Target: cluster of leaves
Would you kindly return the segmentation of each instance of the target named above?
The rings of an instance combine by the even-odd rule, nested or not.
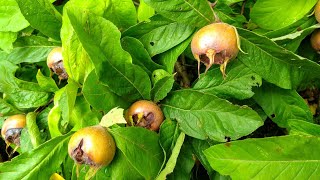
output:
[[[308,106],[298,92],[311,87],[319,87],[320,67],[317,61],[318,56],[309,46],[309,38],[313,30],[320,27],[311,13],[317,0],[281,0],[219,0],[215,2],[204,0],[191,1],[187,0],[142,0],[138,2],[129,0],[64,1],[42,0],[0,0],[0,49],[0,126],[8,116],[19,113],[28,113],[29,120],[34,122],[23,131],[21,137],[20,155],[7,162],[0,163],[0,179],[47,179],[55,172],[59,172],[65,179],[77,179],[77,173],[73,162],[67,154],[67,144],[72,132],[84,127],[98,124],[103,115],[115,107],[128,108],[135,100],[146,99],[159,103],[166,117],[158,134],[142,128],[114,126],[109,129],[115,140],[117,147],[116,156],[110,165],[99,170],[94,178],[99,179],[190,179],[193,173],[192,169],[200,164],[204,167],[212,180],[227,175],[236,179],[295,179],[314,179],[320,176],[319,162],[320,125],[314,123],[313,115]],[[227,66],[227,78],[223,78],[217,66],[212,69],[195,81],[197,62],[193,59],[189,45],[193,34],[202,27],[216,21],[217,18],[236,27],[240,36],[242,52]],[[45,62],[49,52],[56,46],[63,46],[64,66],[69,76],[69,80],[59,83],[56,76],[51,77]],[[266,120],[271,120],[280,128],[284,129],[285,136],[279,136],[255,139],[245,138],[256,133]],[[186,78],[191,80],[191,88],[182,88],[175,72],[177,62],[188,69],[189,74]],[[85,178],[88,168],[84,166],[80,169],[79,178]]]

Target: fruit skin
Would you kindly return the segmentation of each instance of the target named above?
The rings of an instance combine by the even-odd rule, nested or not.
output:
[[[320,48],[320,29],[315,29],[317,30],[314,30],[311,36],[310,40],[312,48],[318,52],[319,54]]]
[[[47,65],[50,69],[53,72],[58,75],[59,79],[67,79],[68,77],[68,75],[63,65],[63,64],[62,47],[57,47],[53,49],[52,50],[49,54],[47,58]]]
[[[153,102],[151,101],[144,100],[141,100],[137,101],[131,105],[126,113],[125,118],[128,124],[128,125],[133,126],[133,125],[137,126],[144,127],[153,131],[158,131],[160,126],[164,119],[164,116],[159,106]]]
[[[26,125],[26,115],[22,114],[18,114],[16,115],[10,116],[10,117],[6,119],[2,127],[1,132],[2,137],[4,138],[7,144],[13,143],[19,146],[20,144],[20,137],[21,131]]]
[[[319,0],[315,6],[314,10],[315,14],[315,17],[318,23],[320,23],[320,2]]]
[[[83,128],[74,133],[70,139],[68,146],[68,152],[70,156],[76,163],[81,164],[86,164],[94,167],[98,167],[110,164],[114,157],[116,149],[116,146],[113,138],[103,126],[97,125]]]
[[[220,22],[221,23],[215,23],[205,26],[195,33],[192,40],[191,45],[191,49],[195,59],[198,61],[198,71],[199,73],[200,62],[204,63],[206,67],[206,72],[214,64],[221,64],[220,69],[224,77],[225,75],[225,69],[228,62],[236,57],[239,51],[240,47],[240,43],[238,34],[236,28],[228,24]]]

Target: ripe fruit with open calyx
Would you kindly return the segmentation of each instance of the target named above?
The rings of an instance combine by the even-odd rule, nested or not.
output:
[[[57,47],[53,49],[52,50],[49,54],[47,58],[47,65],[50,69],[53,72],[58,75],[58,76],[60,80],[69,78],[68,77],[68,75],[63,65],[63,64],[62,47]]]
[[[26,126],[26,116],[23,114],[17,114],[19,115],[15,115],[11,116],[5,120],[1,130],[1,134],[3,138],[4,138],[7,145],[9,145],[12,143],[18,145],[16,146],[20,146],[20,137],[22,129]]]
[[[164,119],[164,117],[162,111],[158,105],[151,101],[143,100],[139,100],[132,104],[127,111],[126,114],[125,118],[129,126],[138,126],[143,127],[149,129],[153,131],[158,131],[159,128]]]
[[[228,24],[219,22],[220,23],[214,23],[206,26],[202,28],[197,32],[195,34],[192,40],[191,45],[191,49],[194,57],[198,62],[198,72],[200,75],[200,62],[204,63],[206,67],[205,73],[213,64],[220,64],[220,70],[225,78],[225,72],[228,62],[236,57],[239,51],[240,47],[240,42],[239,37],[237,31],[235,27]]]
[[[318,52],[319,54],[320,50],[320,29],[315,29],[317,30],[314,30],[311,36],[310,40],[312,48]]]
[[[70,139],[68,146],[68,152],[71,158],[78,164],[86,164],[92,167],[98,168],[102,166],[107,165],[112,161],[115,154],[116,148],[114,140],[107,130],[107,129],[99,125],[95,125],[97,126],[92,126],[81,129],[74,133]]]

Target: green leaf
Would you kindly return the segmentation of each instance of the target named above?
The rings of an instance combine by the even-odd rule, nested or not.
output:
[[[125,37],[121,39],[121,44],[124,50],[128,52],[129,52],[132,57],[132,60],[133,64],[139,65],[145,71],[150,75],[151,75],[154,70],[163,68],[164,67],[154,62],[151,58],[147,51],[144,47],[142,43],[138,40],[134,38],[130,37]]]
[[[84,83],[82,91],[84,96],[90,105],[96,109],[96,110],[101,111],[107,112],[113,108],[117,106],[122,107],[120,108],[125,108],[129,107],[130,103],[128,102],[123,98],[122,98],[111,91],[109,87],[102,84],[99,81],[95,71],[92,71],[86,79]]]
[[[85,11],[83,12],[76,9],[67,9],[65,12],[69,19],[79,39],[95,66],[95,69],[100,81],[108,86],[112,91],[120,96],[125,97],[130,101],[134,101],[138,99],[150,99],[150,95],[151,83],[146,72],[145,72],[138,66],[132,64],[130,55],[120,47],[120,33],[117,28],[110,22],[100,17],[90,14]]]
[[[127,124],[127,123],[124,117],[124,109],[116,107],[112,109],[109,112],[103,116],[99,124],[102,126],[107,127],[107,128],[110,127],[115,124]]]
[[[50,134],[51,137],[54,138],[62,135],[62,132],[60,130],[60,126],[61,110],[59,106],[59,105],[56,104],[50,111],[48,115],[48,127]]]
[[[122,179],[139,180],[143,179],[143,175],[142,177],[137,170],[132,164],[128,158],[120,151],[118,150],[111,164],[105,168],[104,168],[99,171],[98,172],[93,179],[95,180],[108,179]]]
[[[87,53],[83,47],[76,32],[75,31],[67,15],[63,15],[63,22],[61,30],[61,36],[63,51],[63,55],[64,61],[63,59],[64,66],[67,72],[69,77],[75,80],[76,82],[83,83],[85,79],[94,68],[94,64],[91,61]],[[79,8],[80,5],[84,6],[83,9],[88,8],[87,6],[94,7],[99,11],[99,7],[94,6],[89,4],[84,5],[84,3],[79,3],[85,1],[71,1],[74,2],[70,4],[68,3],[64,9],[71,8]],[[98,4],[101,1],[97,1]],[[93,2],[92,0],[88,2]],[[102,4],[100,6],[104,7]]]
[[[172,153],[165,167],[160,173],[156,179],[157,180],[167,179],[166,178],[166,176],[173,172],[174,169],[176,165],[178,157],[179,154],[185,138],[185,134],[182,132],[181,132],[172,151]]]
[[[75,103],[78,91],[78,84],[71,79],[68,79],[68,84],[63,88],[58,91],[61,91],[61,95],[58,100],[58,103],[56,103],[56,97],[55,100],[55,105],[58,104],[61,110],[61,116],[63,120],[62,125],[62,126],[66,127],[71,121],[72,112],[74,107],[76,103]]]
[[[20,113],[20,111],[10,104],[6,102],[6,101],[1,98],[0,99],[0,116],[5,116],[14,115]]]
[[[151,7],[147,5],[144,1],[145,0],[140,0],[140,2],[137,13],[137,17],[139,22],[145,21],[149,21],[149,18],[153,16],[155,14],[155,10]]]
[[[142,22],[136,25],[131,27],[124,32],[122,36],[130,36],[139,39],[145,47],[151,56],[153,56],[164,52],[179,44],[191,36],[195,29],[195,28],[189,25],[176,22],[174,22],[159,15],[157,15],[150,18],[151,22]]]
[[[5,31],[17,32],[25,28],[29,25],[28,20],[27,22],[22,14],[16,1],[14,0],[0,0],[0,10],[1,14],[0,19],[0,31],[6,32]]]
[[[68,135],[58,137],[51,140],[39,146],[35,149],[29,152],[24,153],[14,158],[10,161],[5,162],[0,164],[0,179],[22,179],[20,180],[35,179],[42,178],[47,179],[59,168],[61,164],[64,160],[67,154],[67,145],[69,140],[70,134],[66,134]]]
[[[214,11],[219,18],[221,22],[227,23],[237,27],[242,27],[243,22],[244,23],[247,23],[246,18],[242,15],[238,14],[233,11],[231,7],[230,7],[226,4],[220,1],[217,1],[214,7]]]
[[[171,76],[167,76],[157,81],[154,86],[151,90],[151,97],[155,103],[165,98],[167,95],[171,90],[175,81],[174,77],[172,74]]]
[[[167,177],[168,180],[185,179],[192,179],[192,170],[195,164],[194,154],[193,154],[191,145],[187,142],[187,139],[181,148],[175,168],[173,172],[174,173],[169,174]]]
[[[29,112],[26,117],[26,128],[27,128],[30,139],[33,146],[33,148],[35,148],[37,147],[43,142],[41,138],[40,132],[38,126],[36,122],[36,119],[37,113],[33,112]]]
[[[307,0],[309,1],[301,0],[292,1],[290,0],[284,0],[280,1],[276,0],[265,0],[261,1],[257,1],[253,7],[250,16],[253,22],[254,22],[259,26],[265,29],[271,30],[275,30],[289,25],[304,17],[308,13],[312,10],[317,1],[318,0]]]
[[[15,64],[19,64],[23,62],[32,63],[44,61],[46,61],[48,55],[51,50],[60,44],[56,44],[58,43],[48,41],[48,39],[40,36],[35,36],[31,36],[21,37],[16,40],[14,44],[14,48],[13,49],[9,54],[3,51],[0,51],[0,56],[1,60],[4,60],[9,61]]]
[[[13,43],[17,38],[17,33],[15,32],[0,32],[0,40],[1,38],[0,44],[0,48],[6,52],[6,53],[10,53],[12,51],[13,47]]]
[[[222,144],[216,145],[204,151],[213,169],[217,170],[221,175],[230,175],[232,179],[317,179],[320,175],[320,170],[318,167],[320,160],[319,154],[320,148],[319,144],[320,142],[320,138],[313,136],[284,136],[280,137],[276,137],[255,139],[250,139],[239,141],[230,142],[226,144]]]
[[[62,18],[61,20],[61,15],[49,1],[45,0],[15,0],[18,4],[23,15],[33,28],[37,29],[44,34],[54,39],[59,40],[60,40],[60,34],[61,24]]]
[[[252,91],[252,87],[261,86],[262,82],[262,78],[252,70],[247,67],[239,61],[237,61],[227,66],[226,78],[223,78],[222,74],[219,68],[217,67],[209,71],[205,74],[201,76],[201,77],[194,86],[193,89],[197,90],[204,93],[215,95],[222,98],[233,98],[242,100],[243,99],[247,99],[253,96],[254,92]]]
[[[14,88],[18,88],[18,86],[16,82],[15,81],[14,73],[18,68],[17,66],[7,61],[2,61],[4,60],[0,61],[0,92],[9,91],[11,87]]]
[[[14,80],[14,84],[6,84],[5,88],[6,98],[7,101],[19,109],[23,109],[34,108],[44,105],[49,101],[50,97],[50,93],[45,92],[41,90],[40,86],[36,83],[24,81],[16,78],[11,75],[10,76],[12,77],[7,77]]]
[[[192,149],[194,154],[204,167],[207,171],[207,172],[211,179],[215,179],[212,177],[215,176],[215,172],[210,165],[210,164],[207,159],[204,153],[204,150],[208,149],[211,145],[214,145],[214,142],[204,141],[206,140],[201,140],[193,138],[189,141],[191,141]]]
[[[83,96],[78,96],[76,99],[75,103],[74,101],[74,105],[71,109],[71,112],[69,120],[69,124],[74,127],[73,128],[72,131],[76,131],[82,128],[89,126],[97,125],[98,124],[100,120],[99,116],[97,116],[97,114],[92,111],[90,106]]]
[[[209,138],[217,141],[224,142],[226,137],[230,137],[232,139],[236,139],[249,134],[255,130],[263,124],[263,122],[257,113],[250,108],[245,106],[240,106],[234,105],[227,101],[212,95],[189,89],[187,90],[183,90],[172,92],[162,103],[163,109],[166,117],[177,120],[183,132],[190,136],[200,139],[204,139]]]
[[[282,88],[289,89],[296,89],[302,82],[306,82],[320,77],[320,66],[314,62],[296,55],[289,51],[275,44],[274,42],[267,38],[248,31],[243,29],[238,29],[241,41],[241,48],[246,53],[239,53],[237,57],[238,59],[268,82],[270,82]]]
[[[317,24],[300,31],[299,31],[289,34],[287,34],[283,36],[271,39],[274,41],[278,44],[287,49],[293,52],[294,52],[298,49],[301,44],[302,40],[305,38],[315,30],[315,29],[320,28],[320,25],[318,24]]]
[[[159,139],[161,146],[164,150],[166,154],[166,157],[169,157],[174,147],[178,137],[181,131],[179,129],[177,122],[170,119],[166,119],[161,125],[160,132],[159,131],[160,136]]]
[[[182,42],[178,45],[165,52],[162,53],[157,56],[156,57],[156,58],[159,63],[160,64],[164,66],[167,71],[168,72],[173,73],[174,71],[174,66],[178,58],[186,49],[190,43],[192,39],[192,36],[190,36],[190,37]]]
[[[133,167],[146,179],[154,179],[158,174],[162,165],[163,161],[163,153],[162,149],[158,143],[160,137],[156,133],[146,129],[138,127],[127,127],[125,128],[118,128],[110,130],[114,138],[117,145],[118,150],[121,151],[128,160]],[[145,170],[147,166],[148,170]]]
[[[320,136],[320,125],[316,124],[315,124],[301,120],[295,119],[290,119],[289,121],[288,119],[289,133],[291,135],[296,135],[296,134],[304,135],[308,134],[306,135]]]
[[[313,118],[312,114],[308,106],[305,102],[303,98],[294,90],[290,90],[282,89],[271,84],[264,83],[262,87],[255,90],[254,100],[258,103],[269,117],[273,121],[280,127],[288,127],[287,120],[292,119],[297,119],[312,122]]]
[[[193,26],[201,27],[211,23],[214,22],[214,16],[213,11],[210,6],[208,2],[209,1],[203,0],[192,1],[182,0],[159,0],[155,1],[151,0],[145,0],[145,3],[152,7],[159,13],[167,18],[171,19],[171,20],[183,23],[192,25]]]
[[[40,70],[39,68],[37,75],[36,74],[36,78],[37,80],[39,85],[41,88],[43,90],[47,92],[54,92],[58,90],[59,90],[59,89],[56,84],[54,80],[50,77],[48,77],[44,76]]]
[[[120,30],[121,31],[128,28],[129,27],[136,24],[137,20],[136,9],[134,5],[132,0],[124,0],[120,1],[116,0],[110,0],[107,7],[106,11],[104,13],[103,17],[104,17],[114,23]]]

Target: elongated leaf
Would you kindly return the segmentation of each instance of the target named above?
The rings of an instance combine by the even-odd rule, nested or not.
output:
[[[300,31],[299,31],[289,34],[287,34],[283,36],[271,39],[274,41],[278,44],[291,51],[294,52],[297,50],[301,43],[303,39],[314,31],[315,29],[320,28],[320,25],[318,24],[317,24]]]
[[[111,132],[114,138],[118,148],[124,155],[135,169],[146,179],[154,179],[157,175],[162,165],[163,161],[163,152],[159,144],[158,145],[159,136],[155,133],[143,128],[137,127],[129,127],[125,128],[120,128],[112,129]],[[148,170],[146,171],[145,167],[148,167]]]
[[[134,101],[138,99],[149,99],[150,95],[151,83],[147,73],[143,71],[140,67],[132,64],[130,55],[120,47],[120,33],[116,27],[111,22],[92,14],[90,14],[86,11],[83,12],[73,8],[68,8],[65,12],[70,20],[72,26],[77,34],[79,39],[95,66],[96,71],[100,81],[108,86],[112,91],[120,96],[124,96],[130,101]]]
[[[54,39],[59,40],[60,38],[61,21],[61,15],[48,0],[16,0],[23,15],[33,28],[37,29],[44,34]]]
[[[320,146],[319,147],[320,138],[313,136],[284,136],[282,137],[277,137],[257,139],[249,139],[241,141],[230,142],[227,144],[222,144],[216,145],[204,151],[212,167],[220,173],[224,175],[230,175],[234,179],[317,179],[320,175],[320,170],[319,166],[320,160],[319,154]]]
[[[168,180],[187,179],[192,179],[192,170],[195,164],[194,154],[193,154],[191,145],[188,143],[188,139],[187,139],[181,148],[177,161],[176,165],[173,172],[167,176],[167,178]]]
[[[116,0],[110,0],[107,7],[106,11],[105,11],[103,16],[107,19],[114,23],[120,30],[122,30],[126,29],[131,26],[136,24],[137,20],[136,9],[134,5],[132,0],[120,0],[122,1]]]
[[[35,112],[31,112],[27,114],[26,119],[26,128],[27,128],[30,139],[33,146],[33,148],[35,148],[39,146],[43,141],[42,141],[39,129],[37,124],[36,123],[36,118],[37,114]]]
[[[261,106],[264,111],[278,126],[283,127],[288,127],[287,120],[292,119],[297,119],[305,121],[312,122],[313,118],[312,114],[308,106],[305,102],[303,98],[294,90],[286,90],[267,83],[266,83],[260,88],[256,89],[254,98],[257,103]]]
[[[179,154],[185,138],[185,134],[182,132],[181,132],[172,151],[172,153],[164,169],[161,171],[156,179],[157,180],[167,179],[166,178],[166,176],[173,172],[174,169],[176,165],[178,157]]]
[[[15,64],[18,64],[24,62],[33,63],[42,61],[46,61],[47,57],[49,53],[54,47],[59,46],[59,44],[52,42],[48,41],[48,39],[43,37],[37,36],[25,36],[27,37],[22,37],[18,38],[14,44],[14,48],[13,49],[9,54],[3,51],[0,51],[0,56],[1,60],[6,60],[11,62]]]
[[[133,64],[139,65],[145,71],[150,75],[151,75],[154,70],[163,68],[162,66],[154,62],[151,58],[147,51],[144,47],[142,43],[138,40],[134,38],[130,37],[125,37],[121,39],[121,44],[124,50],[125,50],[130,53],[131,57],[132,55],[132,60]]]
[[[293,1],[289,0],[284,0],[280,1],[276,0],[264,0],[262,1],[257,1],[252,9],[250,16],[253,22],[254,22],[264,29],[275,30],[289,25],[293,23],[302,18],[312,9],[315,4],[316,4],[317,0],[297,0]]]
[[[0,3],[0,10],[1,14],[0,19],[0,31],[5,32],[11,31],[12,32],[17,32],[27,27],[29,24],[21,13],[21,12],[17,3],[15,0],[1,0]]]
[[[171,93],[162,104],[164,112],[166,116],[177,120],[183,132],[190,136],[200,139],[204,139],[209,138],[217,141],[224,142],[226,137],[230,137],[232,139],[236,139],[251,133],[264,123],[263,122],[257,113],[250,108],[244,106],[242,107],[234,105],[227,101],[212,95],[189,89],[190,90],[182,90]]]
[[[166,119],[161,125],[160,132],[160,140],[159,138],[160,143],[166,154],[166,158],[168,159],[171,154],[173,148],[180,133],[180,130],[178,125],[177,122],[170,119]]]
[[[201,27],[211,23],[214,21],[214,16],[213,11],[210,6],[208,2],[209,1],[203,0],[192,1],[184,0],[159,0],[155,1],[151,0],[145,0],[146,3],[152,7],[159,13],[166,17],[175,21],[199,27]]]
[[[82,45],[77,34],[74,29],[68,17],[69,16],[63,16],[63,22],[61,30],[61,37],[63,49],[64,65],[69,77],[80,83],[83,83],[85,79],[88,75],[94,68],[94,66],[85,50]],[[75,8],[75,7],[79,8],[79,6],[84,9],[90,9],[88,11],[103,15],[103,10],[99,8],[105,8],[100,0],[94,5],[91,3],[94,2],[90,0],[88,4],[83,1],[72,1],[72,3],[68,3],[64,9],[71,8]]]
[[[289,120],[288,121],[289,131],[290,135],[300,134],[304,135],[306,134],[320,137],[320,125],[316,124],[315,124],[301,120],[295,119],[291,119]]]
[[[302,82],[308,82],[313,79],[320,78],[320,65],[317,64],[309,60],[296,55],[289,51],[275,44],[274,42],[267,38],[248,31],[242,29],[238,29],[239,34],[241,37],[241,48],[246,53],[239,53],[237,57],[242,62],[248,67],[261,76],[265,80],[285,89],[294,89],[298,87]]]
[[[134,37],[140,40],[143,44],[151,56],[162,53],[166,51],[179,44],[191,36],[195,29],[191,26],[186,24],[177,23],[170,20],[159,15],[157,15],[150,18],[151,22],[143,22],[131,27],[124,32],[122,36],[129,36]]]
[[[231,65],[227,67],[227,76],[225,79],[223,78],[219,68],[217,67],[209,71],[204,75],[202,75],[198,82],[194,85],[193,89],[206,93],[211,94],[224,98],[246,99],[252,97],[254,94],[251,87],[262,85],[262,81],[261,77],[254,72],[239,61],[237,61]]]
[[[36,149],[32,150],[34,151],[27,152],[16,157],[10,161],[4,163],[0,163],[0,179],[19,179],[23,180],[32,179],[40,179],[44,178],[47,179],[59,168],[61,164],[64,160],[67,154],[67,145],[69,140],[70,134],[66,134],[68,135],[61,136],[53,139],[41,145]],[[45,171],[42,169],[46,169]]]
[[[172,76],[167,76],[157,81],[151,91],[151,96],[153,100],[153,101],[157,102],[165,98],[167,95],[171,90],[175,81],[174,78],[173,74]]]
[[[91,106],[100,111],[102,111],[107,112],[113,108],[118,106],[124,108],[125,108],[129,107],[130,103],[125,100],[117,95],[115,93],[111,92],[109,87],[102,84],[99,81],[95,71],[92,71],[86,79],[83,86],[83,94],[84,96]]]

